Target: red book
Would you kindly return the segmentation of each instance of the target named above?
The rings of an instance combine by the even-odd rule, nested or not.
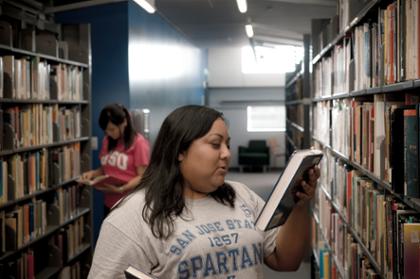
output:
[[[35,278],[34,261],[34,255],[33,251],[29,250],[27,254],[27,278],[29,279],[33,279]]]

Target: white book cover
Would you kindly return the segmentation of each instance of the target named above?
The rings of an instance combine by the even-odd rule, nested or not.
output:
[[[303,150],[299,150],[293,153],[286,167],[274,186],[274,187],[267,201],[255,223],[256,228],[262,231],[266,231],[279,226],[285,223],[297,200],[296,193],[300,188],[300,182],[303,180],[307,170],[316,165],[318,165],[323,155],[323,151],[312,149],[307,149]]]
[[[157,278],[149,274],[143,272],[131,266],[130,266],[124,271],[126,278],[127,279],[157,279]]]

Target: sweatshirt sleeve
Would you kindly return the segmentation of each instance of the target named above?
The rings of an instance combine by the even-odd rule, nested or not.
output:
[[[101,228],[100,234],[97,242],[91,268],[88,277],[90,279],[103,279],[112,278],[125,279],[124,270],[131,266],[138,269],[147,271],[151,270],[152,264],[143,248],[138,245],[135,241],[112,224],[105,220]]]

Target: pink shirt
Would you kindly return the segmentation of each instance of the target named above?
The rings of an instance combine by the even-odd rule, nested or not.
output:
[[[105,174],[111,175],[127,182],[137,176],[137,169],[140,165],[146,167],[149,163],[149,143],[141,134],[137,134],[131,146],[127,150],[121,141],[119,141],[116,147],[108,154],[108,144],[109,140],[108,135],[104,137],[101,150],[99,156],[102,168]],[[104,202],[107,207],[111,208],[119,199],[125,195],[125,193],[121,194],[105,193],[105,198]]]

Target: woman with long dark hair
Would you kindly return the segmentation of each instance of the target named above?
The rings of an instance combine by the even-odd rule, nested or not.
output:
[[[99,157],[101,164],[100,168],[86,172],[82,176],[82,180],[91,180],[96,177],[104,174],[111,175],[124,182],[120,185],[102,184],[97,184],[96,189],[104,192],[105,196],[104,205],[105,203],[105,216],[109,211],[113,205],[127,193],[134,189],[138,184],[149,162],[149,145],[146,139],[134,129],[129,112],[122,104],[110,104],[102,109],[99,118],[99,125],[106,135],[103,140]]]
[[[89,278],[124,278],[124,271],[129,265],[161,279],[184,278],[262,278],[262,267],[264,263],[276,270],[294,270],[298,268],[309,242],[310,221],[308,206],[309,201],[313,196],[320,170],[316,167],[309,170],[307,181],[302,181],[302,191],[297,193],[299,200],[284,226],[266,232],[257,230],[254,223],[265,202],[260,197],[243,184],[225,180],[231,156],[229,148],[230,139],[225,121],[221,113],[208,107],[191,105],[179,108],[172,112],[164,121],[155,142],[150,162],[137,189],[120,203],[103,222],[97,243]]]

